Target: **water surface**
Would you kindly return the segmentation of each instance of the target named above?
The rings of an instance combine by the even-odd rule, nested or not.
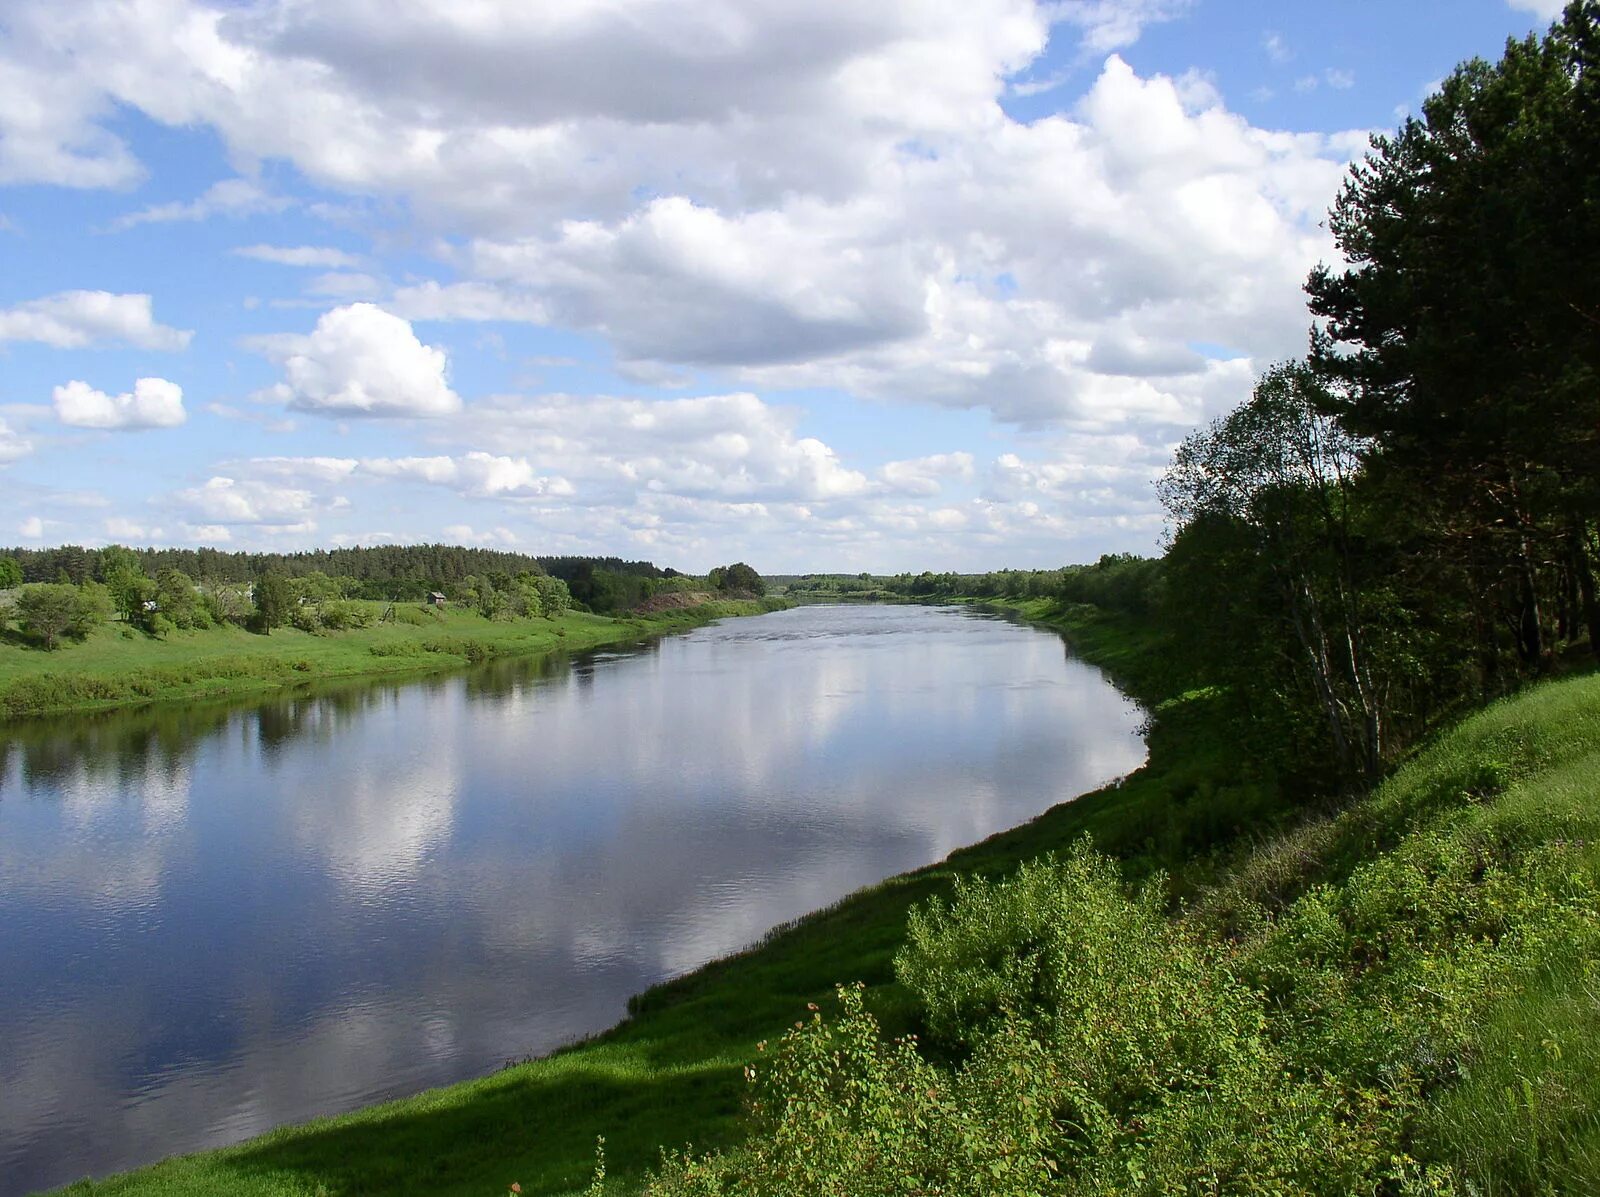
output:
[[[900,606],[813,606],[716,625],[635,650],[560,660],[496,662],[469,673],[406,683],[368,683],[241,706],[157,710],[51,721],[0,732],[0,1194],[7,1196],[246,1137],[271,1127],[480,1074],[615,1023],[631,993],[756,940],[766,929],[1011,825],[1134,768],[1143,760],[1138,711],[1051,634],[959,610]]]

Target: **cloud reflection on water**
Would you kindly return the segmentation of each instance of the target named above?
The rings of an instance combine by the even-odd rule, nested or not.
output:
[[[352,686],[235,709],[139,713],[26,728],[0,751],[0,902],[17,915],[0,929],[0,965],[24,980],[0,1000],[0,1187],[6,1193],[233,1139],[279,1124],[484,1071],[506,1058],[552,1047],[615,1021],[630,993],[755,940],[769,928],[892,873],[928,862],[1138,765],[1137,712],[1046,634],[949,610],[807,607],[706,629],[634,652],[566,662],[497,662],[469,674],[417,683]]]

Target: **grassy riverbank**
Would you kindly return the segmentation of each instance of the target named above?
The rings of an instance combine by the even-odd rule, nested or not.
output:
[[[0,643],[0,720],[177,701],[190,702],[251,696],[315,680],[415,674],[451,669],[497,657],[585,650],[682,630],[725,617],[758,613],[787,605],[781,600],[717,600],[620,618],[567,611],[558,617],[490,621],[469,610],[398,605],[393,621],[376,622],[387,604],[369,603],[375,621],[368,627],[316,634],[283,627],[263,636],[230,626],[153,637],[118,623],[104,624],[83,641],[50,652],[15,642]]]
[[[633,1192],[663,1145],[719,1148],[745,1136],[743,1065],[814,1002],[831,1009],[834,983],[860,980],[885,1034],[920,1028],[919,1008],[892,968],[911,906],[948,892],[956,876],[1000,877],[1047,852],[1063,852],[1088,832],[1130,879],[1167,871],[1180,933],[1208,937],[1210,956],[1291,964],[1273,984],[1299,984],[1338,1033],[1324,1044],[1332,1056],[1400,1043],[1399,1069],[1412,1069],[1409,1033],[1434,1035],[1434,1013],[1447,1033],[1428,1040],[1424,1075],[1390,1091],[1389,1071],[1363,1077],[1347,1108],[1382,1106],[1384,1134],[1402,1126],[1405,1149],[1439,1167],[1440,1193],[1446,1172],[1493,1193],[1582,1192],[1600,1177],[1600,1062],[1588,1032],[1598,1014],[1594,939],[1497,939],[1496,920],[1542,917],[1529,860],[1587,886],[1600,874],[1600,676],[1548,684],[1473,717],[1419,754],[1372,797],[1338,809],[1329,799],[1309,804],[1249,776],[1200,692],[1170,693],[1157,632],[1116,616],[1037,602],[1017,613],[1061,628],[1153,710],[1149,764],[1122,783],[1076,800],[922,871],[892,879],[771,935],[756,948],[639,995],[627,1022],[579,1047],[487,1077],[69,1190],[76,1194],[457,1194],[574,1192],[588,1183],[596,1136],[604,1135],[611,1191]],[[1502,969],[1495,954],[1507,946],[1532,946]],[[1396,1035],[1370,1021],[1379,1014],[1405,1022]],[[1446,996],[1419,1007],[1416,993]],[[1593,930],[1581,904],[1572,917]]]

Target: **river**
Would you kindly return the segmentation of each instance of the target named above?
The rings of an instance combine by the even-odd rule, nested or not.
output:
[[[403,683],[372,682],[230,706],[157,709],[35,723],[0,731],[0,1194],[5,1197],[247,1137],[272,1127],[474,1076],[612,1025],[632,993],[757,940],[768,928],[1015,824],[1139,766],[1141,713],[1052,634],[965,610],[908,606],[808,606],[714,625],[629,651],[492,663],[473,671]]]

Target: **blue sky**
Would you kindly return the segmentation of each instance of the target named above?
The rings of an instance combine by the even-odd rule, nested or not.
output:
[[[377,1],[11,0],[0,32],[0,544],[201,544],[253,548],[434,540],[643,558],[692,570],[743,557],[764,570],[1042,567],[1157,546],[1162,520],[1149,486],[1184,433],[1238,403],[1263,365],[1304,349],[1304,273],[1334,252],[1319,221],[1368,133],[1392,128],[1454,64],[1545,26],[1559,7],[1548,0],[1267,5],[1219,0],[909,0],[864,7],[854,0],[584,0],[565,5],[417,3],[397,14]]]

